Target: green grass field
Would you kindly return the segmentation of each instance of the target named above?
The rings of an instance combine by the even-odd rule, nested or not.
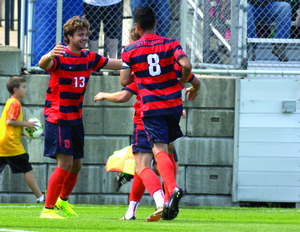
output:
[[[145,222],[145,218],[154,212],[154,207],[143,206],[139,206],[136,214],[137,220],[133,221],[119,221],[118,219],[126,213],[127,206],[91,205],[75,205],[75,210],[79,216],[78,218],[71,218],[60,220],[40,219],[39,216],[43,208],[43,205],[17,204],[0,204],[0,231],[64,231],[68,232],[85,231],[168,231],[176,232],[191,231],[269,231],[279,231],[300,231],[300,211],[297,209],[275,208],[250,208],[208,207],[180,207],[180,212],[177,218],[171,221]],[[64,215],[60,211],[59,215]]]

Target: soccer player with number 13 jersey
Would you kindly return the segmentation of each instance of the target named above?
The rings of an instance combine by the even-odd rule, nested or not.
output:
[[[84,157],[84,132],[82,120],[82,104],[87,85],[92,71],[98,72],[103,68],[115,70],[121,69],[122,60],[108,59],[96,53],[85,50],[90,28],[88,21],[84,18],[75,16],[66,22],[63,28],[64,41],[67,46],[63,46],[60,42],[47,54],[43,56],[39,62],[39,67],[49,72],[51,76],[47,91],[44,111],[45,119],[45,143],[44,156],[57,159],[57,165],[49,179],[45,207],[39,218],[64,219],[53,211],[55,205],[61,209],[67,217],[78,217],[68,202],[68,199],[77,181],[77,177],[82,165],[81,159]]]
[[[142,121],[151,147],[157,163],[158,170],[166,186],[167,191],[171,193],[170,202],[166,202],[163,207],[162,218],[166,217],[171,220],[178,216],[179,209],[178,205],[184,191],[176,184],[174,172],[174,163],[168,155],[168,145],[183,135],[179,125],[181,114],[183,109],[182,102],[181,90],[185,85],[191,72],[191,64],[181,47],[180,43],[176,40],[157,36],[154,30],[156,23],[153,10],[147,6],[142,6],[135,9],[133,16],[136,28],[142,38],[124,48],[122,55],[123,62],[120,77],[120,82],[124,87],[134,81],[138,86],[142,104],[141,111]],[[178,81],[174,67],[175,61],[182,67],[182,78]],[[149,169],[145,168],[140,173],[140,177],[144,183],[149,180],[147,172],[151,175]],[[136,167],[143,166],[136,159]],[[131,71],[135,73],[134,80],[131,75]],[[146,190],[153,192],[150,188]]]

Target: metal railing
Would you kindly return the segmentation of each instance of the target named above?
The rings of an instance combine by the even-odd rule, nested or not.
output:
[[[184,1],[176,0],[163,1],[170,12],[170,27],[166,37],[178,39],[193,65],[194,73],[209,74],[236,75],[261,76],[299,76],[298,67],[300,63],[300,58],[298,54],[300,39],[300,33],[291,21],[291,30],[295,30],[296,37],[280,38],[274,34],[274,24],[257,24],[254,38],[249,36],[249,5],[246,0],[233,0],[226,6],[228,12],[224,18],[224,7],[221,2],[214,0],[188,0]],[[23,59],[23,67],[29,71],[41,71],[37,65],[37,60],[62,40],[62,26],[66,20],[65,14],[70,18],[74,14],[83,16],[83,1],[51,0],[28,0],[21,0],[20,47]],[[122,49],[129,43],[128,38],[129,29],[133,26],[132,13],[129,0],[122,0],[122,24],[119,40]],[[98,52],[107,56],[107,46],[102,21],[99,36]],[[285,53],[289,60],[283,63],[272,50],[276,44],[285,44]],[[78,6],[75,11],[69,4]],[[45,18],[45,7],[48,12]],[[263,32],[262,26],[268,29]]]

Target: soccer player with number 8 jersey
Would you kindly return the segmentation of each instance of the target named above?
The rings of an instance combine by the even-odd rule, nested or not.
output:
[[[122,55],[123,62],[120,77],[120,82],[124,87],[134,81],[138,85],[139,93],[142,102],[141,111],[142,121],[157,164],[158,170],[163,180],[166,184],[165,188],[171,194],[170,201],[165,203],[163,207],[162,217],[171,220],[178,216],[179,209],[178,205],[184,191],[176,184],[174,172],[175,167],[174,162],[168,155],[168,144],[183,136],[179,125],[181,114],[183,109],[182,102],[181,90],[185,85],[191,72],[191,64],[181,47],[180,43],[177,40],[156,36],[154,29],[156,22],[153,11],[150,7],[144,6],[135,8],[133,17],[135,22],[136,29],[142,37],[138,40],[124,48]],[[142,179],[143,183],[149,181],[148,172],[151,176],[150,169],[144,168],[140,173],[139,177]],[[174,66],[175,61],[182,66],[182,78],[178,81]],[[136,159],[136,167],[142,167],[144,164]],[[145,186],[149,192],[152,192],[151,185]],[[132,79],[131,72],[135,72],[134,80]]]
[[[82,120],[82,104],[87,85],[92,71],[98,72],[103,68],[115,70],[121,69],[122,60],[108,59],[96,53],[85,50],[85,46],[88,41],[89,30],[90,26],[86,19],[75,16],[66,22],[63,28],[64,41],[67,46],[63,46],[60,42],[47,54],[43,56],[39,62],[39,67],[49,72],[51,75],[47,91],[44,111],[45,119],[45,143],[44,156],[57,159],[57,165],[49,179],[45,207],[39,218],[64,219],[53,211],[55,205],[61,209],[67,217],[78,217],[68,202],[68,199],[77,181],[77,177],[82,165],[81,159],[84,157],[84,132]]]

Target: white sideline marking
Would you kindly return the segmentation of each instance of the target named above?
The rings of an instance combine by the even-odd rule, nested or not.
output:
[[[31,208],[40,207],[41,209],[41,205],[27,205],[21,206],[7,205],[1,206],[0,204],[0,208],[19,208],[17,207],[22,208],[26,207]],[[100,207],[94,206],[82,206],[74,205],[74,207],[79,208],[98,208]],[[105,207],[102,208],[113,208],[109,206]],[[119,208],[118,206],[116,207],[112,207],[115,208]],[[1,232],[1,228],[0,230]]]
[[[30,207],[28,208],[33,207],[42,207],[39,205],[30,205],[24,206],[26,205],[22,206],[16,206],[12,205],[2,206],[0,204],[0,208],[12,208],[23,207],[21,208],[26,207]]]
[[[0,231],[4,231],[15,232],[32,232],[32,231],[18,230],[14,230],[8,229],[0,228]]]

